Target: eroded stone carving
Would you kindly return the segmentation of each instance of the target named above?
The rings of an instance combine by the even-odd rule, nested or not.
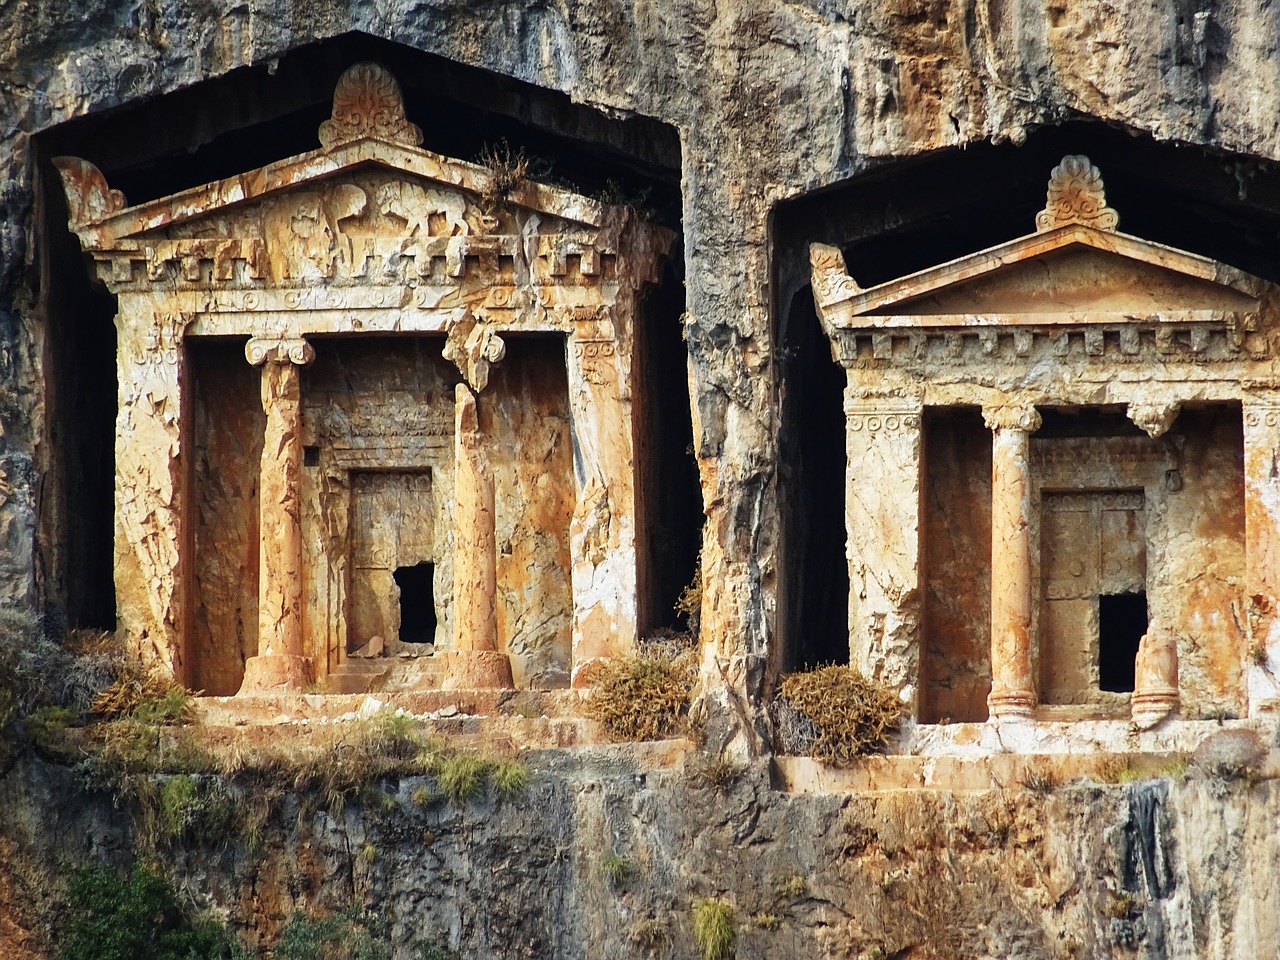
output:
[[[395,217],[406,224],[405,235],[415,238],[425,238],[433,235],[430,220],[431,215],[439,215],[444,219],[447,229],[444,235],[448,236],[469,234],[471,228],[466,219],[467,207],[465,199],[458,194],[425,188],[413,182],[400,181],[381,185],[377,192],[378,209],[383,216]]]
[[[1176,635],[1167,624],[1157,620],[1152,622],[1141,639],[1135,663],[1135,684],[1132,699],[1132,721],[1141,729],[1150,728],[1170,714],[1178,706],[1178,659]]]
[[[1118,213],[1107,205],[1100,170],[1084,155],[1068,155],[1053,169],[1048,187],[1046,208],[1036,216],[1036,231],[1043,232],[1075,223],[1106,231],[1114,231],[1118,225]]]
[[[339,79],[334,96],[332,117],[321,124],[318,138],[325,149],[359,138],[367,137],[414,146],[422,144],[422,133],[418,126],[409,122],[405,116],[402,91],[396,79],[379,64],[365,62],[349,67]]]
[[[1177,402],[1152,403],[1130,402],[1127,408],[1128,417],[1152,438],[1157,439],[1165,434],[1175,421],[1181,409],[1181,405]]]
[[[490,367],[502,360],[505,355],[505,343],[490,324],[481,321],[469,312],[449,327],[443,354],[445,358],[453,362],[476,392],[483,391],[488,384]]]
[[[843,255],[839,248],[830,245],[814,243],[810,245],[810,257],[815,298],[822,302],[834,301],[861,292],[858,286],[847,273]]]
[[[70,224],[73,230],[82,225],[97,223],[125,208],[126,201],[122,191],[110,189],[101,171],[93,164],[80,158],[64,156],[52,160],[62,179],[68,203]]]

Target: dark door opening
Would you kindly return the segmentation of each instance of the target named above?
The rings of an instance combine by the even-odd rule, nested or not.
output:
[[[1149,626],[1146,592],[1099,595],[1099,684],[1102,691],[1133,692],[1135,684],[1135,661],[1140,641]]]
[[[849,664],[849,582],[845,522],[846,422],[844,412],[845,370],[832,359],[830,344],[818,319],[811,290],[805,286],[792,300],[784,333],[782,426],[779,438],[781,523],[784,557],[781,617],[785,648],[780,665],[783,673],[828,663]]]
[[[396,568],[392,577],[400,590],[400,618],[399,641],[407,643],[427,643],[434,642],[437,620],[434,599],[434,563],[422,562],[413,566]]]

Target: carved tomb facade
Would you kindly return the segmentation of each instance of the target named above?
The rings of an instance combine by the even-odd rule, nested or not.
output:
[[[674,236],[625,210],[529,180],[503,185],[499,172],[424,151],[394,79],[377,64],[358,64],[341,78],[316,151],[132,208],[86,160],[58,158],[74,229],[117,301],[119,404],[116,441],[115,576],[119,624],[141,655],[159,661],[189,686],[217,694],[295,689],[319,679],[335,690],[469,686],[555,687],[588,681],[591,664],[629,648],[636,637],[638,591],[636,429],[644,396],[632,385],[633,342],[644,286],[655,281]]]
[[[1106,204],[1100,172],[1083,156],[1068,156],[1054,169],[1035,233],[864,291],[848,274],[839,249],[815,243],[811,249],[815,300],[835,358],[846,369],[846,525],[850,580],[850,662],[893,685],[923,724],[1013,718],[1064,720],[1131,718],[1146,728],[1178,709],[1183,717],[1254,714],[1277,707],[1276,671],[1280,669],[1280,624],[1275,621],[1280,535],[1280,384],[1274,287],[1229,266],[1118,232],[1118,214]]]

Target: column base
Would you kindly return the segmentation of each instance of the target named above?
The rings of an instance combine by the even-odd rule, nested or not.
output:
[[[514,685],[509,656],[495,651],[451,651],[446,654],[446,675],[441,689],[452,690],[489,689],[513,689]]]
[[[1032,719],[1038,702],[1032,692],[1016,691],[1003,693],[991,693],[988,698],[989,718],[993,720],[1004,719]]]
[[[1153,727],[1169,715],[1177,708],[1179,701],[1177,689],[1154,689],[1140,692],[1134,692],[1131,696],[1131,717],[1134,724],[1140,729],[1145,730]]]
[[[310,683],[314,675],[311,658],[293,655],[267,654],[249,658],[245,663],[244,677],[237,695],[300,692]]]

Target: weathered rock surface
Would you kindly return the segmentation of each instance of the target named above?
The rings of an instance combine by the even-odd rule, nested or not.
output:
[[[693,957],[691,918],[694,901],[713,896],[733,906],[740,958],[1061,958],[1066,957],[1273,958],[1280,930],[1274,822],[1280,814],[1280,781],[1224,781],[1197,772],[1180,784],[1158,779],[1111,786],[1084,781],[1044,794],[1014,784],[982,792],[896,790],[858,795],[786,795],[770,789],[761,769],[719,789],[695,770],[642,773],[615,747],[555,760],[516,801],[479,800],[460,811],[439,799],[421,806],[412,799],[423,778],[386,783],[378,808],[350,805],[338,816],[316,811],[315,798],[290,796],[251,851],[243,841],[183,850],[170,857],[172,870],[198,902],[212,902],[248,940],[269,937],[296,908],[327,911],[364,903],[388,920],[397,958],[410,958],[419,940],[468,958]],[[62,768],[23,762],[0,782],[6,818],[0,837],[0,935],[5,957],[43,957],[50,934],[40,921],[57,863],[99,858],[127,865],[131,838],[109,796],[81,793],[76,777]],[[631,878],[611,885],[604,861],[611,856],[626,859]]]

